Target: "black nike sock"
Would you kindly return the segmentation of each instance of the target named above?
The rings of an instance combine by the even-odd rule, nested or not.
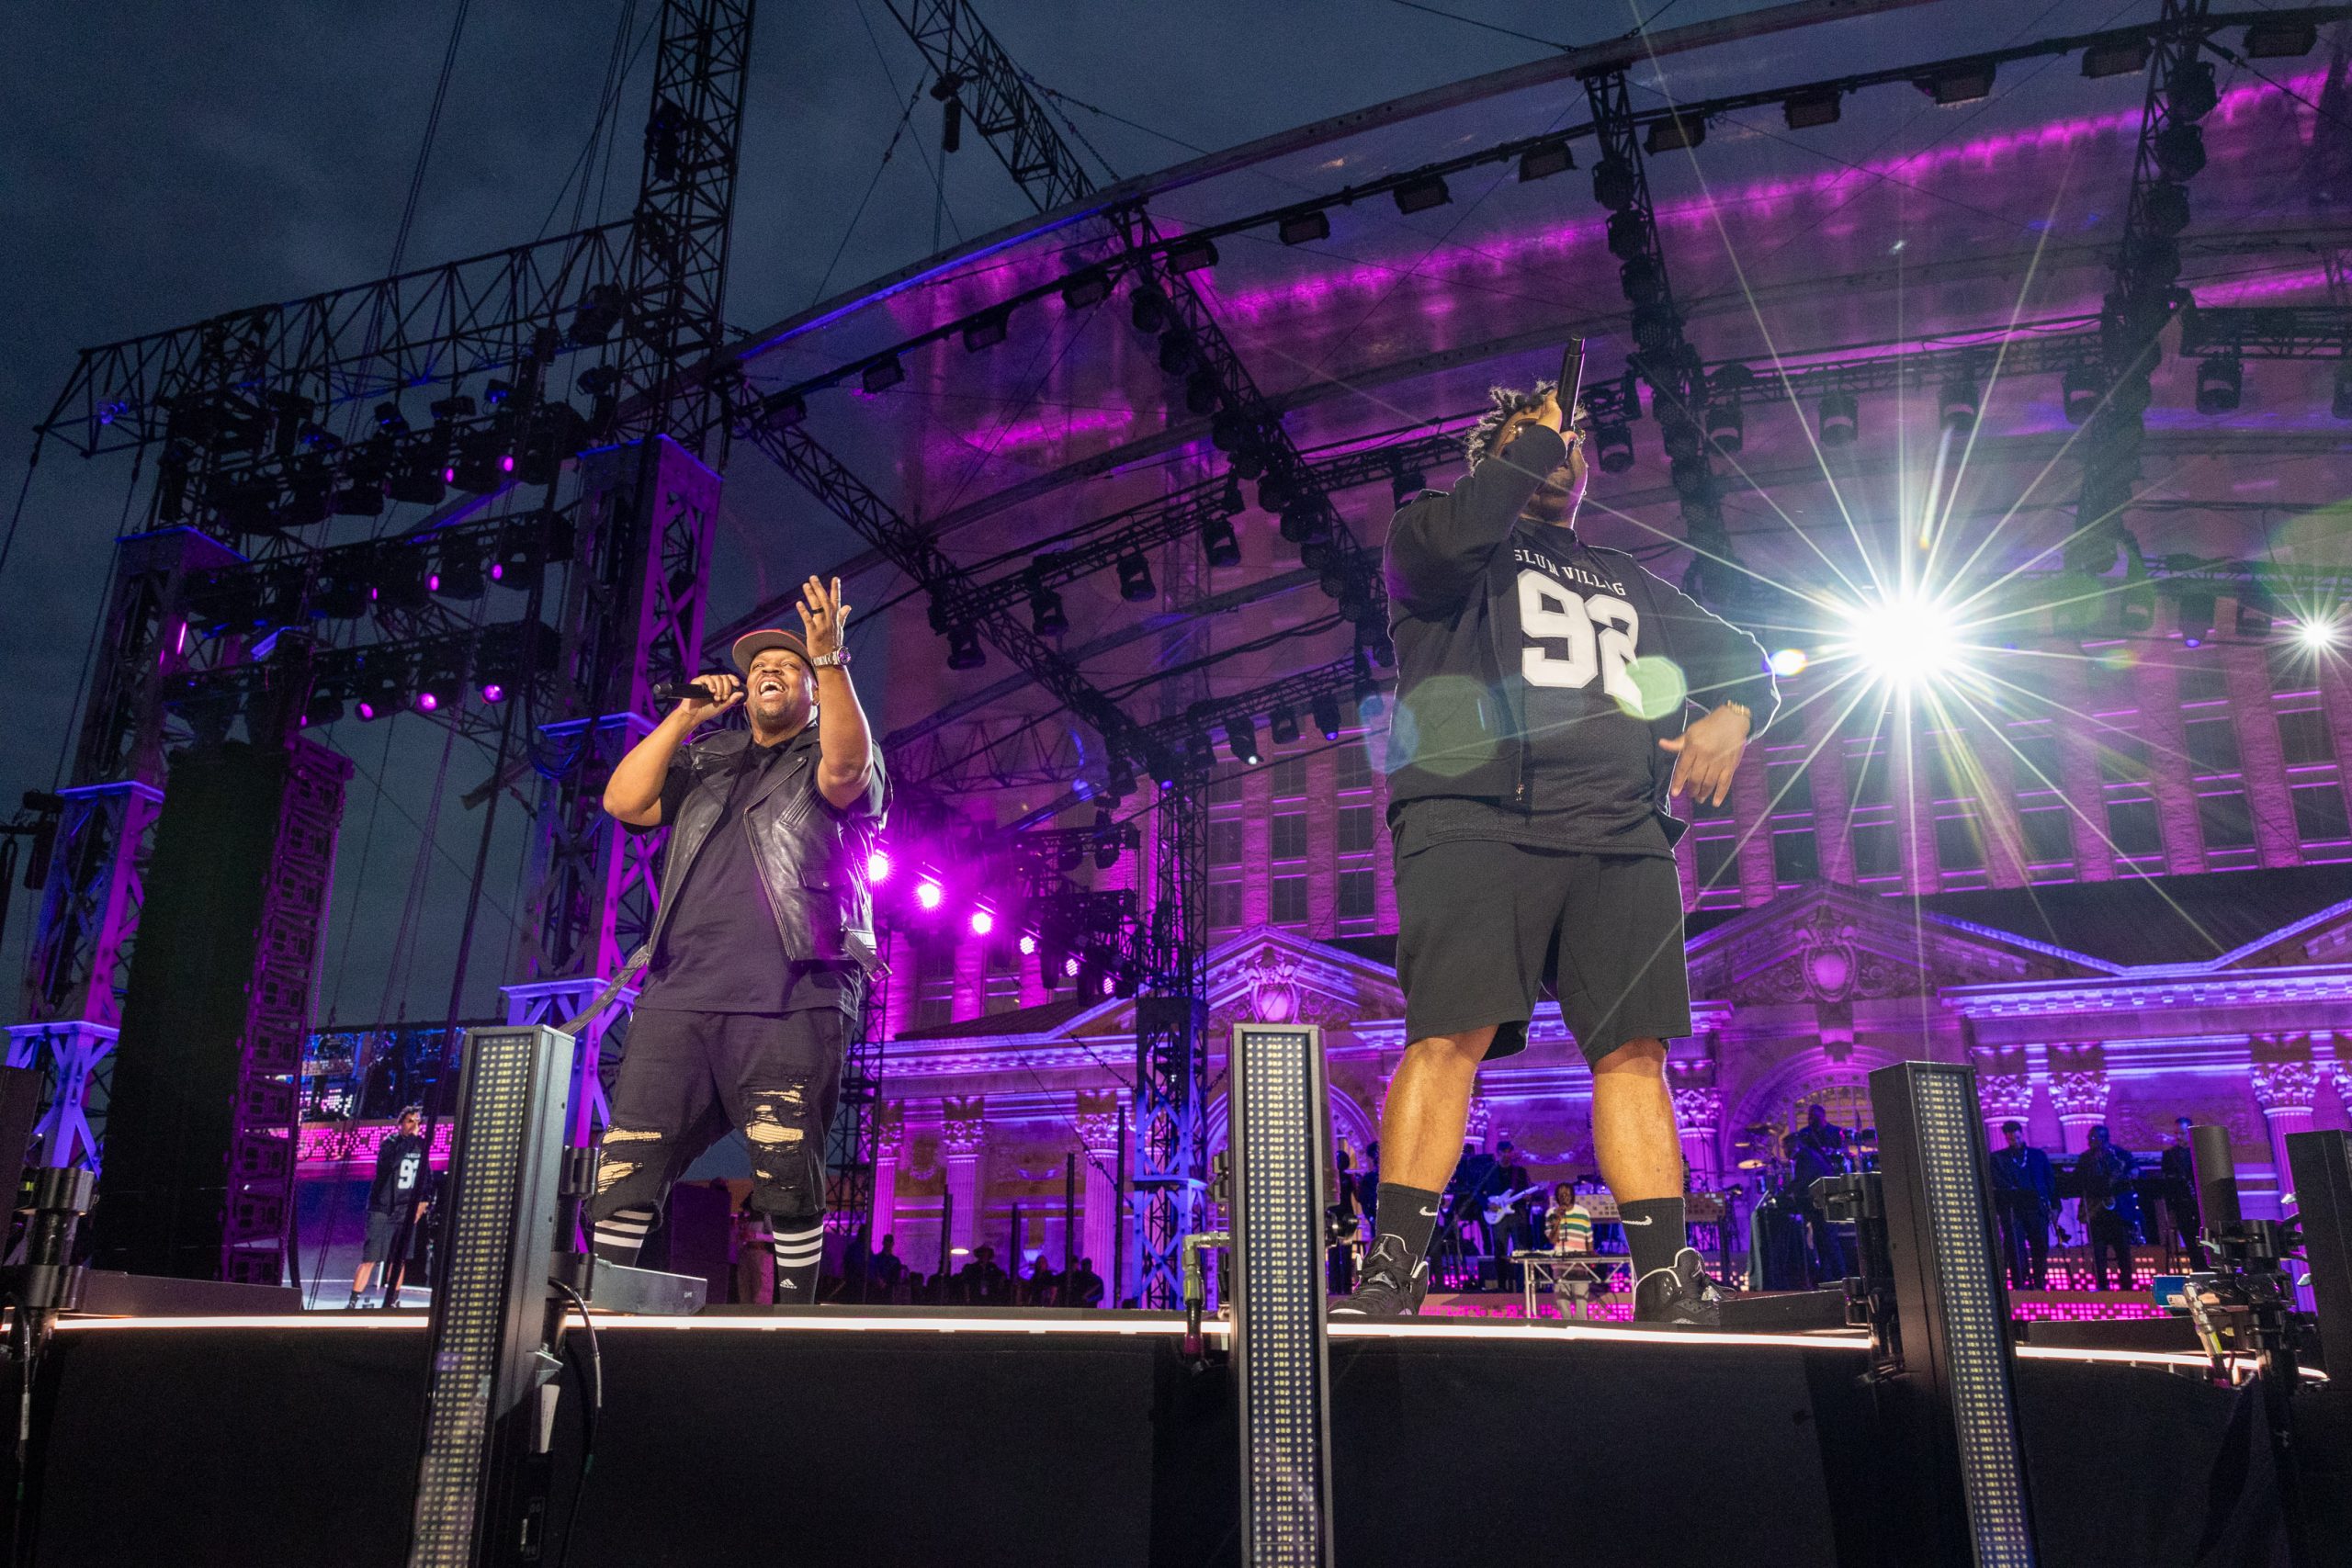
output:
[[[1685,1225],[1685,1200],[1679,1196],[1619,1202],[1619,1210],[1636,1280],[1657,1269],[1671,1268],[1680,1251],[1688,1245]]]
[[[1398,1236],[1406,1242],[1412,1263],[1418,1264],[1427,1253],[1442,1204],[1442,1194],[1385,1180],[1378,1190],[1376,1229],[1378,1235]]]

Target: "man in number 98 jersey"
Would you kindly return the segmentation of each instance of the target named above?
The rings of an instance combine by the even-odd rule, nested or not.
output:
[[[1636,1320],[1692,1326],[1715,1322],[1720,1292],[1685,1240],[1682,1161],[1665,1077],[1666,1040],[1690,1032],[1672,797],[1723,801],[1747,741],[1771,722],[1778,698],[1760,645],[1622,553],[1586,546],[1572,527],[1588,481],[1582,428],[1568,423],[1548,382],[1529,392],[1502,389],[1469,440],[1468,473],[1451,493],[1423,492],[1396,513],[1385,556],[1400,679],[1386,756],[1399,918],[1397,971],[1407,997],[1408,1050],[1391,1083],[1383,1118],[1384,1174],[1374,1240],[1358,1290],[1332,1310],[1339,1315],[1402,1315],[1417,1310],[1426,1284],[1426,1249],[1462,1140],[1480,1063],[1521,1052],[1538,993],[1549,990],[1592,1071],[1595,1157],[1616,1199],[1634,1261]]]

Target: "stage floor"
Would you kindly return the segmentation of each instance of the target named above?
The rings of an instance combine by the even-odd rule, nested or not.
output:
[[[782,1314],[597,1320],[606,1401],[568,1561],[572,1568],[719,1562],[1215,1564],[1236,1562],[1236,1435],[1227,1371],[1187,1366],[1167,1314],[815,1310]],[[1612,1562],[1860,1564],[1889,1561],[1894,1486],[1859,1335],[1681,1334],[1610,1325],[1453,1320],[1334,1327],[1331,1396],[1339,1560],[1351,1568],[1604,1553]],[[79,1321],[60,1329],[42,1402],[53,1429],[40,1473],[40,1564],[396,1564],[403,1559],[424,1369],[423,1314],[334,1314],[253,1319]],[[2187,1377],[2177,1355],[2024,1348],[2018,1390],[2044,1562],[2055,1568],[2267,1562],[2277,1528],[2265,1448],[2243,1395]],[[553,1518],[571,1517],[579,1457],[578,1401],[566,1399]],[[2311,1436],[2312,1459],[2345,1477],[2340,1395],[2299,1402],[2332,1412]]]

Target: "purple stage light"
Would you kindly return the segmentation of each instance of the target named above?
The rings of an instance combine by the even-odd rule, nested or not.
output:
[[[916,898],[919,905],[927,911],[938,909],[944,900],[944,890],[936,881],[927,878],[918,885],[916,891]]]
[[[1077,956],[1073,955],[1065,959],[1063,968],[1064,977],[1076,978],[1080,973],[1080,962]]]
[[[489,569],[489,575],[492,581],[503,581],[504,573],[503,563],[493,562]]]
[[[1038,944],[1036,937],[1032,933],[1023,932],[1020,937],[1018,944],[1020,953],[1024,956],[1031,956],[1036,953]]]
[[[891,872],[892,863],[887,852],[877,849],[869,852],[866,861],[866,871],[870,883],[880,884],[887,881]]]
[[[442,581],[439,571],[434,571],[427,574],[426,584],[428,592],[440,592]]]
[[[512,473],[516,462],[512,455],[507,455],[501,457],[501,468],[503,472]]]
[[[379,709],[374,702],[362,698],[356,705],[356,716],[363,722],[372,721],[379,716]]]
[[[986,936],[992,932],[995,923],[995,918],[991,912],[984,908],[973,909],[969,918],[970,928],[974,935]]]
[[[505,692],[502,683],[495,682],[484,682],[481,689],[481,694],[484,702],[493,704],[503,701]]]
[[[441,705],[437,696],[432,691],[421,691],[416,694],[415,703],[420,711],[431,713],[437,710]]]

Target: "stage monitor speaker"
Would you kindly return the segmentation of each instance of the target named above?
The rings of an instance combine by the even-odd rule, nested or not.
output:
[[[2013,1346],[1988,1190],[1989,1161],[1973,1070],[1948,1064],[1906,1061],[1871,1073],[1869,1092],[1880,1132],[1883,1193],[1904,1371],[1890,1391],[1901,1401],[1927,1463],[1917,1474],[1924,1560],[1949,1568],[2030,1568],[2036,1560],[2032,1517],[2017,1422]]]
[[[1230,1056],[1233,1259],[1233,1358],[1239,1400],[1244,1568],[1330,1568],[1333,1559],[1323,1230],[1331,1148],[1323,1047],[1318,1026],[1246,1023],[1235,1027]]]
[[[543,1416],[555,1396],[550,1268],[556,1243],[567,1101],[575,1040],[557,1030],[537,1025],[481,1028],[467,1032],[432,1315],[425,1432],[408,1563],[411,1568],[469,1568],[472,1563],[533,1561],[544,1535],[543,1481]]]
[[[2290,1133],[2285,1139],[2324,1362],[2333,1377],[2352,1382],[2352,1133],[2334,1130]]]

